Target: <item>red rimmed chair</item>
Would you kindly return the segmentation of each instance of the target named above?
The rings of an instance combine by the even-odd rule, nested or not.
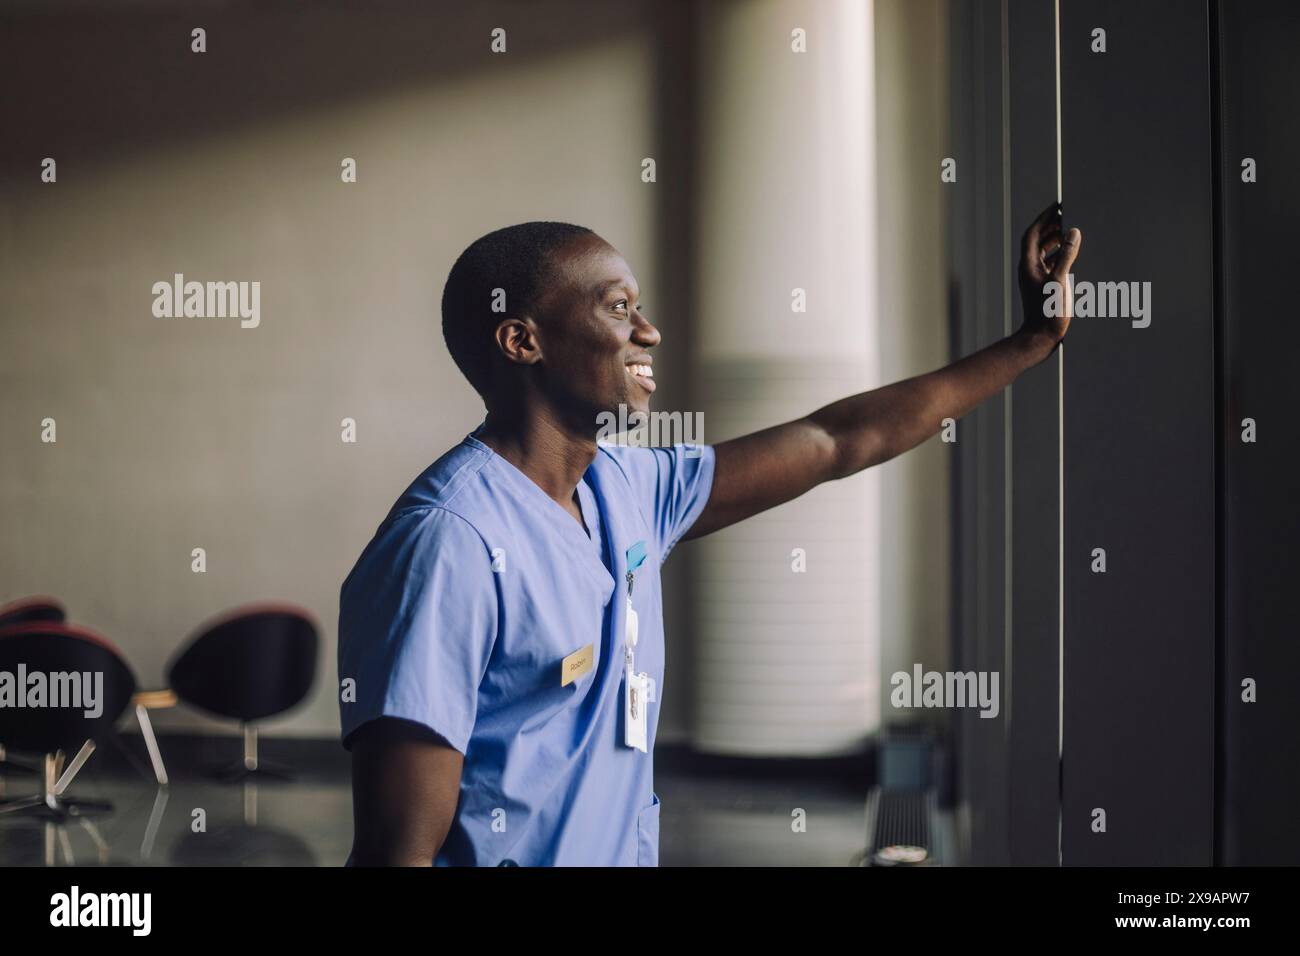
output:
[[[57,599],[43,595],[34,595],[15,600],[0,606],[0,630],[19,624],[37,622],[61,622],[66,620],[66,609]]]
[[[239,720],[244,737],[244,759],[218,771],[218,776],[236,781],[251,775],[288,776],[284,769],[259,761],[256,722],[289,710],[305,699],[314,684],[319,650],[319,629],[311,613],[296,605],[264,602],[237,607],[203,626],[168,667],[168,684],[181,701],[218,716]]]
[[[9,674],[14,706],[0,706],[0,736],[15,750],[42,754],[42,793],[0,802],[0,813],[29,813],[59,820],[113,809],[110,803],[64,797],[64,790],[97,745],[115,733],[115,724],[130,703],[135,690],[135,679],[122,653],[103,636],[86,628],[55,621],[29,621],[0,630],[0,673]],[[50,675],[89,675],[102,675],[95,715],[87,715],[88,696],[79,685],[79,699],[74,706],[65,701],[58,707],[49,698],[55,686],[68,687],[67,680],[52,680]],[[26,706],[29,680],[18,681],[18,675],[45,674],[47,698],[41,706]],[[60,774],[63,752],[82,747],[77,757]],[[15,705],[20,693],[25,706]]]
[[[66,620],[66,610],[63,604],[56,599],[45,595],[33,595],[12,601],[0,606],[0,630],[19,624],[44,621],[61,622]],[[0,772],[10,769],[15,769],[25,773],[36,772],[37,768],[8,756],[2,738],[0,738]]]

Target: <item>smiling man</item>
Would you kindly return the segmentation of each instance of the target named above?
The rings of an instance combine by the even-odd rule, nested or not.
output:
[[[939,431],[944,418],[959,418],[1051,353],[1069,326],[1069,302],[1058,317],[1044,317],[1043,286],[1065,281],[1082,242],[1077,228],[1063,237],[1055,203],[1026,230],[1019,273],[1026,320],[1017,332],[943,369],[841,400],[799,419],[713,446],[626,447],[596,443],[601,421],[621,408],[648,414],[658,333],[640,307],[638,283],[620,253],[588,228],[538,221],[500,229],[474,242],[453,265],[442,297],[443,328],[450,354],[487,406],[483,423],[418,477],[395,504],[343,584],[340,605],[338,677],[353,681],[341,704],[342,734],[353,760],[354,865],[657,865],[659,801],[653,790],[652,760],[664,658],[659,568],[678,541],[710,533],[903,453]]]

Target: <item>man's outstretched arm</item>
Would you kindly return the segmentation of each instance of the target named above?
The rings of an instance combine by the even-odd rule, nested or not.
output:
[[[1076,228],[1063,238],[1055,202],[1034,221],[1024,235],[1018,276],[1026,319],[1017,332],[944,368],[837,401],[803,418],[716,445],[713,486],[708,503],[686,537],[697,538],[798,497],[825,481],[842,478],[902,454],[939,431],[945,418],[958,419],[1048,356],[1064,336],[1072,314],[1067,278],[1080,249],[1081,235]],[[1061,317],[1043,316],[1044,285],[1056,280],[1066,292]]]

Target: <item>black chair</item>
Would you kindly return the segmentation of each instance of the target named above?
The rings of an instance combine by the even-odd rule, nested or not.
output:
[[[36,595],[18,599],[0,606],[0,629],[23,623],[40,622],[61,622],[66,620],[66,611],[63,605],[54,598]],[[2,739],[0,739],[0,773],[17,770],[22,773],[34,773],[39,768],[27,764],[8,755]]]
[[[288,710],[305,699],[314,684],[319,650],[318,628],[308,611],[286,604],[255,604],[237,608],[215,622],[205,626],[171,664],[167,673],[170,687],[182,701],[216,715],[238,720],[244,734],[244,759],[219,770],[217,775],[228,780],[239,780],[252,775],[287,777],[286,769],[258,761],[256,722]]]
[[[60,821],[73,816],[112,811],[111,803],[67,798],[63,791],[97,744],[112,736],[115,723],[128,706],[135,690],[135,679],[122,654],[106,638],[85,628],[53,621],[36,621],[11,626],[0,632],[0,671],[14,675],[16,685],[19,673],[46,675],[47,697],[44,706],[0,707],[0,737],[14,750],[42,754],[42,793],[0,802],[0,813],[28,813]],[[56,683],[49,675],[102,675],[101,697],[96,703],[99,713],[87,717],[84,695],[77,706],[69,706],[67,701],[51,701]],[[63,752],[80,747],[78,757],[65,770],[61,766]],[[17,692],[26,695],[27,686],[17,686]],[[57,685],[68,688],[61,680]]]
[[[37,622],[62,622],[66,620],[66,611],[63,605],[55,599],[47,596],[32,596],[18,599],[0,606],[0,630],[19,624]]]

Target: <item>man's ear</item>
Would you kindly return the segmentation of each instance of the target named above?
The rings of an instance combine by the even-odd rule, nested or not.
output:
[[[508,361],[528,365],[537,363],[542,356],[537,327],[531,317],[504,319],[495,329],[495,338],[498,348]]]

